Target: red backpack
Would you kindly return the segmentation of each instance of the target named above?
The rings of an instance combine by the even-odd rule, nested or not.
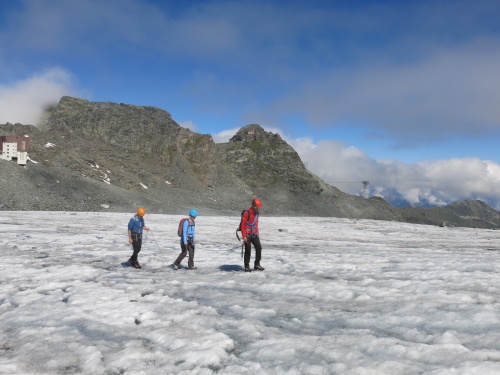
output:
[[[178,230],[178,232],[177,233],[179,237],[182,237],[183,231],[183,226],[185,221],[189,219],[187,218],[182,218],[179,223]]]

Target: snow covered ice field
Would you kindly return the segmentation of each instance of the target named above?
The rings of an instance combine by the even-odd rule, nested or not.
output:
[[[177,227],[180,216],[147,214],[144,219],[151,230],[146,236],[139,260],[143,269],[135,269],[124,265],[133,252],[127,240],[127,222],[133,214],[48,212],[0,212],[0,240],[2,259],[0,267],[0,374],[405,374],[479,374],[500,374],[500,231],[464,228],[447,228],[392,222],[327,218],[265,217],[265,210],[260,220],[264,272],[242,273],[241,247],[235,236],[236,217],[197,217],[196,271],[183,268],[177,271],[168,267],[179,253]],[[187,267],[187,257],[181,265]]]

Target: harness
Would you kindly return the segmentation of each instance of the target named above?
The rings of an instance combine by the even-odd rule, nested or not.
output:
[[[193,228],[195,227],[195,223],[188,222],[188,227],[186,231],[186,235],[188,239],[192,239],[193,237],[193,230],[194,230]],[[191,227],[191,233],[188,234],[187,232],[190,230]]]
[[[245,224],[245,228],[247,229],[248,227],[250,230],[250,234],[246,229],[247,235],[248,237],[253,238],[258,234],[255,233],[255,229],[259,214],[256,214],[252,223],[249,223],[248,220]]]
[[[142,240],[142,233],[138,233],[132,232],[131,235],[133,241],[137,242],[141,240]]]
[[[195,227],[195,223],[190,222],[187,218],[188,222],[186,230],[186,237],[187,239],[192,241],[193,237],[193,232]],[[181,232],[181,236],[182,238],[182,234]],[[188,233],[189,232],[191,233]]]
[[[141,240],[142,240],[142,233],[133,232],[132,230],[131,235],[132,239],[137,242]],[[142,228],[142,224],[141,220],[136,216],[138,215],[134,215],[133,220],[134,218],[134,229],[137,227]]]

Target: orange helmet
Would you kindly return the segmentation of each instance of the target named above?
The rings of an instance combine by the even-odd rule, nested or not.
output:
[[[258,208],[261,208],[262,207],[262,203],[260,199],[258,198],[254,198],[252,202],[252,205]]]
[[[142,217],[142,215],[143,217],[146,213],[145,209],[141,207],[141,209],[140,207],[137,211],[137,214]]]

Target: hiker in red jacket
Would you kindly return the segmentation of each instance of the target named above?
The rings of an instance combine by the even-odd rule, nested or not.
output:
[[[264,271],[264,268],[260,265],[262,248],[259,237],[258,221],[259,211],[262,205],[260,198],[254,198],[252,202],[252,207],[243,213],[240,228],[245,247],[244,260],[245,272],[251,272],[250,266],[251,248],[252,244],[254,245],[255,253],[254,270]]]

